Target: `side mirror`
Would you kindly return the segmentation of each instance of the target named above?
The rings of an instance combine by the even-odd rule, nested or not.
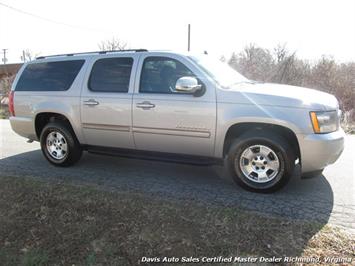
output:
[[[193,77],[181,77],[176,81],[175,90],[176,92],[185,93],[189,93],[194,94],[202,88],[202,85],[199,85],[197,79]]]

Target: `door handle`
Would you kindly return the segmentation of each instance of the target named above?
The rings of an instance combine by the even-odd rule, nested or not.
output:
[[[90,106],[94,106],[99,105],[99,102],[93,99],[89,99],[91,100],[84,101],[84,105]]]
[[[136,107],[144,109],[144,110],[154,108],[155,106],[155,104],[153,104],[148,101],[143,101],[145,102],[138,103],[137,102]]]

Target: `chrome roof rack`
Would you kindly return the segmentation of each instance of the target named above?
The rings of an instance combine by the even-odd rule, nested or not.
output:
[[[105,54],[109,53],[126,52],[146,52],[149,50],[145,49],[127,49],[125,50],[112,50],[102,51],[84,52],[77,53],[59,54],[55,55],[43,56],[36,57],[36,59],[43,59],[52,57],[67,56],[83,55],[88,54]]]

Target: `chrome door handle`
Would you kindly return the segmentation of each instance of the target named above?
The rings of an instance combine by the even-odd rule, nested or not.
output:
[[[84,105],[91,106],[95,106],[99,104],[99,102],[93,99],[89,99],[91,100],[84,101]]]
[[[144,109],[150,109],[155,107],[155,104],[150,103],[149,101],[143,101],[145,102],[138,103],[137,102],[136,107]]]

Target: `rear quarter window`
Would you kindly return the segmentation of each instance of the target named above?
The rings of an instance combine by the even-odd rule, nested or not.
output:
[[[19,79],[15,89],[17,91],[63,91],[68,90],[71,86],[76,77],[84,63],[84,60],[72,60],[68,61],[47,62],[43,63],[34,63],[27,65]]]

